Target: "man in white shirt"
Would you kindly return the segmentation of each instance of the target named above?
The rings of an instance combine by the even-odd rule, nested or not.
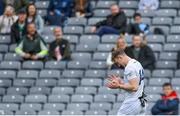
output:
[[[144,113],[145,112],[146,100],[143,98],[145,97],[144,92],[144,70],[141,64],[137,61],[127,56],[123,50],[117,50],[112,53],[112,58],[117,64],[122,66],[125,67],[124,74],[124,80],[121,79],[121,78],[114,75],[111,75],[108,80],[107,87],[111,88],[112,89],[121,89],[125,90],[125,99],[122,104],[118,112],[118,115],[139,115]]]

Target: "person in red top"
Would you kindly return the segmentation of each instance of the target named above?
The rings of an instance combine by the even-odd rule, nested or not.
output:
[[[157,101],[155,105],[153,106],[151,111],[153,115],[178,115],[179,113],[178,114],[179,108],[179,101],[178,94],[177,92],[173,90],[172,85],[170,83],[166,83],[164,84],[163,85],[163,93],[161,99]]]

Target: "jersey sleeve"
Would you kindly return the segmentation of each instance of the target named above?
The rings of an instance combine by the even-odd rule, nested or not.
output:
[[[127,80],[130,80],[138,77],[138,76],[135,69],[131,68],[129,68],[126,70],[126,74]]]

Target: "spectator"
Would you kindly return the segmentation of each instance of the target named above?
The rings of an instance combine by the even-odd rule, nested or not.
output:
[[[178,93],[175,92],[177,91],[174,91],[171,84],[170,83],[166,83],[164,84],[163,85],[163,94],[161,95],[161,99],[157,101],[155,105],[153,106],[151,111],[153,115],[178,115],[179,113],[178,114],[179,108],[179,102]]]
[[[93,28],[92,26],[92,32],[97,32],[98,35],[101,36],[105,34],[120,34],[125,32],[127,18],[125,14],[122,10],[120,10],[118,5],[112,5],[110,9],[111,9],[111,12],[112,14],[106,17],[106,19],[97,23]]]
[[[53,59],[58,61],[63,60],[69,60],[70,58],[70,45],[68,41],[62,38],[62,31],[60,27],[56,27],[54,30],[54,35],[56,39],[56,40],[51,43],[50,46],[50,51],[49,55],[50,59]]]
[[[28,6],[29,0],[3,0],[1,1],[5,1],[4,2],[6,5],[11,4],[14,8],[16,13],[17,12],[19,12],[17,11],[23,8],[26,8],[27,4]]]
[[[0,16],[0,33],[5,34],[6,34],[10,33],[12,24],[15,22],[16,22],[17,18],[17,15],[16,17],[14,13],[14,9],[11,5],[7,5],[9,6],[6,6],[4,13],[4,14]]]
[[[72,0],[50,0],[49,6],[48,9],[48,14],[51,15],[58,15],[67,17],[71,17],[72,15],[72,10],[74,6],[74,1]]]
[[[140,0],[139,5],[139,10],[157,10],[159,6],[159,0]]]
[[[155,57],[153,52],[151,48],[145,44],[144,43],[143,39],[142,37],[138,35],[134,35],[133,38],[132,44],[131,46],[127,48],[127,52],[126,52],[128,56],[135,59],[139,61],[145,69],[149,69],[151,70],[155,68]]]
[[[107,66],[111,69],[115,69],[122,68],[122,67],[117,65],[113,63],[112,58],[112,52],[118,49],[124,50],[126,53],[127,45],[127,44],[124,38],[123,37],[119,37],[116,43],[116,45],[112,50],[110,54],[109,52],[109,54],[106,61]]]
[[[44,22],[41,16],[37,14],[37,10],[35,5],[32,3],[30,3],[27,8],[27,22],[29,23],[33,23],[31,22],[35,23],[37,30],[38,33],[41,34],[43,30],[44,26]]]
[[[78,17],[87,17],[88,18],[92,16],[93,15],[92,10],[92,6],[89,0],[75,0],[75,16]]]
[[[72,16],[73,14],[73,10],[72,10],[74,7],[74,0],[51,0],[49,4],[49,7],[48,8],[46,20],[49,25],[53,25],[64,26],[65,22],[67,19],[67,18]]]
[[[29,23],[27,26],[27,36],[26,34],[18,45],[16,49],[15,48],[16,53],[23,57],[26,60],[40,60],[44,59],[47,54],[48,54],[48,50],[45,43],[39,34],[37,33],[35,24],[33,23]]]
[[[1,16],[4,12],[5,7],[6,5],[3,0],[0,0],[0,14]]]
[[[149,25],[142,22],[142,18],[140,13],[135,13],[133,17],[134,19],[134,23],[129,24],[127,28],[127,31],[125,31],[129,34],[133,34],[138,35],[140,34],[141,35],[147,35],[149,32]]]
[[[11,30],[11,39],[12,43],[19,43],[22,39],[22,38],[26,33],[27,26],[26,28],[27,24],[26,23],[26,15],[27,17],[25,9],[21,9],[23,10],[19,10],[18,15],[18,20],[12,25]]]

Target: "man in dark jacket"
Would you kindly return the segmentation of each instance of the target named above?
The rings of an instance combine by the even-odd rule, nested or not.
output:
[[[178,114],[179,108],[179,102],[178,93],[177,95],[176,91],[174,91],[171,84],[170,83],[167,83],[163,84],[163,90],[164,94],[163,92],[161,99],[157,101],[155,105],[153,106],[151,111],[153,115],[178,115],[179,113]]]
[[[133,17],[134,19],[134,23],[130,23],[127,28],[126,31],[128,34],[133,34],[140,35],[138,34],[147,35],[149,32],[149,25],[142,22],[142,18],[140,13],[135,13]]]
[[[26,33],[27,26],[26,21],[26,13],[25,9],[21,9],[18,13],[18,19],[11,27],[11,39],[12,43],[19,43],[22,39],[22,38]]]
[[[54,41],[50,44],[49,57],[51,59],[58,60],[56,61],[65,60],[69,60],[71,56],[70,53],[70,45],[68,41],[62,38],[62,31],[60,27],[56,27],[54,30],[54,33],[56,40]]]
[[[47,54],[48,54],[48,50],[45,43],[41,37],[37,32],[35,26],[35,24],[33,23],[29,23],[27,26],[27,35],[24,36],[18,45],[15,50],[17,54],[18,54],[24,58],[26,60],[39,60],[44,59]]]
[[[133,41],[131,46],[127,48],[127,52],[126,52],[128,56],[135,59],[139,61],[145,69],[149,69],[151,70],[155,68],[155,57],[153,52],[151,48],[143,43],[143,39],[142,37],[138,35],[134,35],[133,37]]]
[[[110,9],[112,14],[106,17],[106,19],[97,23],[94,27],[92,27],[91,31],[94,32],[95,32],[100,36],[104,35],[105,34],[118,34],[118,35],[125,32],[127,18],[124,12],[121,10],[120,9],[118,5],[112,5]]]

